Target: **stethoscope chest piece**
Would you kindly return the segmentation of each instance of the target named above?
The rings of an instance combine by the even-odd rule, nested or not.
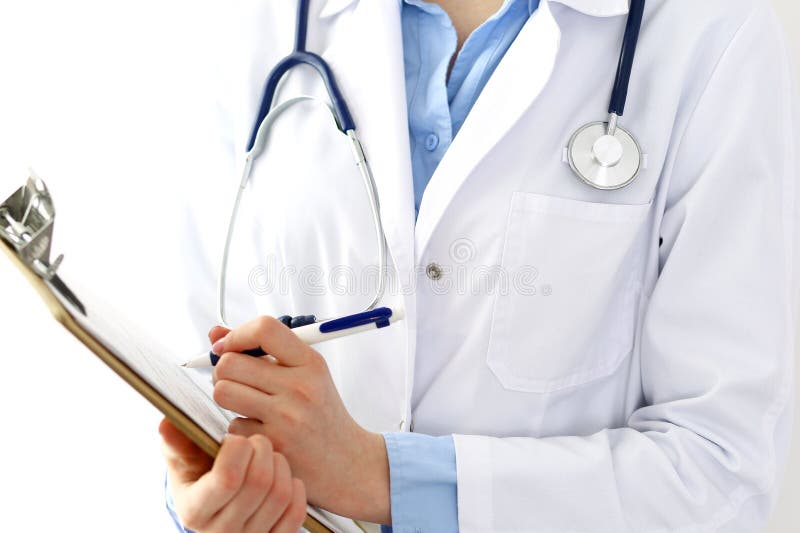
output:
[[[613,190],[623,188],[634,181],[643,167],[644,161],[641,148],[633,136],[626,130],[618,126],[618,120],[624,112],[637,44],[642,23],[646,0],[630,0],[628,17],[610,103],[608,108],[609,118],[607,122],[595,122],[587,124],[576,131],[570,140],[567,151],[568,161],[574,173],[584,182],[590,186],[601,190]]]
[[[581,127],[573,136],[569,142],[568,153],[569,164],[577,176],[588,185],[601,190],[613,190],[627,186],[637,177],[642,167],[642,152],[637,142],[629,132],[617,125],[610,129],[607,122],[594,122]]]

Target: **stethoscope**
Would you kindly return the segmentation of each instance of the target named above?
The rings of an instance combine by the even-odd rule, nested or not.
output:
[[[330,67],[322,57],[306,50],[309,0],[299,0],[298,5],[294,49],[292,53],[280,61],[268,74],[257,116],[248,142],[243,171],[232,210],[225,241],[218,283],[218,319],[222,325],[227,325],[226,296],[227,268],[231,243],[242,197],[250,179],[253,163],[263,150],[270,128],[277,118],[288,109],[298,104],[312,102],[323,106],[330,112],[338,130],[345,135],[351,148],[353,159],[363,180],[371,210],[377,247],[378,271],[375,296],[363,310],[364,313],[373,310],[384,297],[386,281],[383,273],[387,272],[388,250],[386,238],[381,219],[377,189],[370,166],[356,132],[355,123]],[[289,99],[273,107],[273,100],[280,81],[292,68],[301,65],[312,66],[319,75],[327,91],[330,103],[311,96],[300,96]],[[320,321],[313,314],[291,317],[286,315],[278,318],[286,325],[293,328]]]
[[[227,325],[226,296],[227,268],[231,243],[242,198],[250,178],[254,161],[263,151],[270,128],[277,118],[289,108],[299,103],[312,102],[325,106],[331,114],[337,128],[347,139],[352,150],[353,158],[363,180],[371,210],[377,247],[379,273],[387,272],[388,254],[386,236],[381,220],[377,188],[368,162],[356,132],[356,125],[330,67],[322,57],[306,50],[306,40],[308,24],[309,0],[298,0],[294,50],[271,70],[266,80],[258,113],[249,139],[241,178],[229,221],[222,258],[218,286],[218,317],[222,325]],[[639,144],[629,132],[618,125],[618,119],[623,115],[633,63],[641,26],[645,0],[631,0],[630,8],[610,105],[608,122],[593,122],[582,127],[569,139],[568,154],[570,167],[583,182],[597,189],[610,190],[622,188],[634,181],[642,167],[642,154]],[[329,97],[329,103],[311,96],[300,96],[289,99],[273,107],[273,100],[280,81],[291,69],[300,65],[312,66],[321,78]],[[383,298],[385,291],[385,275],[379,275],[375,295],[363,312],[372,311]],[[314,315],[293,317],[285,316],[279,318],[288,326],[295,327],[309,324],[317,320]]]
[[[570,166],[576,175],[587,184],[600,190],[613,190],[623,188],[634,181],[643,165],[643,157],[641,147],[631,133],[618,125],[618,119],[623,115],[628,93],[628,89],[642,22],[645,0],[631,0],[628,17],[609,109],[609,118],[607,122],[595,122],[584,125],[573,134],[568,144],[568,158]]]

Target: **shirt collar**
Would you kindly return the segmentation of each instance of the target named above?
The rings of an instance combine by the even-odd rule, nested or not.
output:
[[[601,17],[609,17],[627,14],[629,9],[629,0],[548,0],[553,2],[557,2],[587,15]],[[340,13],[359,0],[325,0],[319,16],[322,18],[326,18],[334,16]],[[535,8],[538,3],[536,0],[528,0],[531,11]]]

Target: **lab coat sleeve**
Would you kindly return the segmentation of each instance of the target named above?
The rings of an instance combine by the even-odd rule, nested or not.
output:
[[[657,281],[651,296],[643,301],[645,312],[641,338],[641,379],[644,404],[633,412],[623,427],[607,429],[591,435],[542,438],[497,438],[456,435],[459,526],[463,532],[658,532],[755,531],[762,528],[777,487],[788,447],[791,419],[796,273],[797,106],[791,72],[777,21],[767,8],[760,1],[721,56],[702,93],[695,101],[683,132],[677,132],[663,176],[661,246]]]
[[[384,533],[398,533],[435,532],[445,533],[458,531],[457,510],[455,448],[452,436],[435,437],[414,433],[385,433],[384,437],[389,458],[392,528],[383,528]]]

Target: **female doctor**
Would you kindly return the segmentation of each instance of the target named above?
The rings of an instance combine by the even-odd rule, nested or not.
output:
[[[374,177],[388,253],[388,269],[380,273],[371,206],[348,144],[327,107],[311,100],[296,101],[272,121],[251,167],[230,247],[226,278],[227,327],[214,327],[208,336],[222,358],[213,373],[215,401],[237,414],[214,465],[166,421],[162,425],[172,511],[179,526],[199,532],[297,531],[307,502],[341,516],[410,531],[664,532],[757,531],[765,522],[776,494],[790,434],[797,268],[797,98],[778,24],[764,0],[651,0],[646,3],[620,131],[622,161],[635,167],[618,186],[602,188],[584,171],[572,135],[586,124],[605,120],[628,18],[627,0],[316,0],[310,6],[305,47],[325,59],[347,104]],[[193,319],[204,335],[213,324],[222,245],[268,73],[293,48],[297,3],[283,0],[255,0],[231,4],[223,58],[219,150],[209,156],[209,178],[194,176],[185,236],[188,300]],[[273,316],[311,314],[331,318],[365,309],[383,275],[387,286],[380,304],[405,311],[405,319],[388,327],[309,347]],[[317,71],[304,65],[290,70],[277,87],[273,107],[300,95],[329,98]],[[278,361],[240,354],[258,345]]]

